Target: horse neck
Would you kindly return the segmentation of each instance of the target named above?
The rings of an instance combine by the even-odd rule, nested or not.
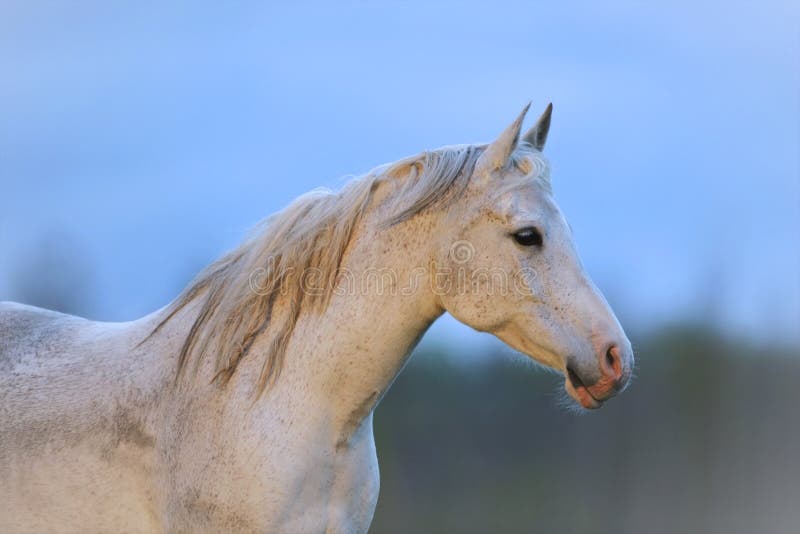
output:
[[[443,311],[433,291],[429,273],[432,229],[438,224],[433,215],[421,215],[387,229],[378,224],[387,214],[376,211],[357,228],[344,256],[340,272],[350,280],[343,291],[334,293],[324,311],[307,310],[301,313],[291,335],[280,374],[262,395],[256,386],[274,335],[269,327],[258,336],[229,382],[222,387],[214,378],[217,372],[213,358],[207,357],[189,364],[189,389],[169,389],[186,402],[222,402],[231,410],[268,421],[285,417],[296,421],[304,418],[305,425],[332,425],[337,441],[354,432],[369,415],[404,365],[411,351],[430,325]],[[199,297],[177,313],[139,349],[176,356],[165,361],[171,383],[180,347],[203,306]],[[276,300],[272,315],[277,324],[292,306],[290,291]],[[150,329],[169,313],[169,307],[156,313],[148,322]],[[383,291],[376,287],[376,281],[387,276]]]
[[[411,351],[427,329],[442,312],[429,281],[427,253],[430,241],[424,231],[433,225],[420,220],[385,229],[377,225],[366,224],[355,235],[343,262],[339,286],[345,290],[333,295],[324,312],[302,314],[296,326],[285,357],[283,370],[273,387],[277,396],[290,397],[289,406],[311,402],[316,413],[328,412],[323,415],[346,434],[367,417],[401,370]],[[252,347],[256,351],[268,345],[267,334]],[[379,286],[379,279],[384,280],[384,287]]]

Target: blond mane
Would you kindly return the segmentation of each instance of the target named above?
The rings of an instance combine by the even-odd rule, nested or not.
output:
[[[369,209],[374,191],[382,181],[397,180],[397,192],[390,201],[397,206],[393,214],[381,224],[389,226],[403,222],[424,211],[441,208],[460,195],[466,188],[483,145],[462,145],[429,151],[376,169],[347,183],[339,192],[313,191],[298,198],[287,207],[258,224],[249,238],[235,249],[205,268],[169,307],[167,315],[152,333],[158,331],[169,319],[195,299],[202,298],[202,306],[181,348],[178,363],[178,377],[192,359],[196,368],[201,358],[209,354],[215,355],[215,377],[225,381],[230,378],[259,335],[268,331],[273,335],[260,372],[258,391],[262,391],[279,376],[289,341],[299,316],[304,310],[321,311],[329,303],[334,283],[325,283],[323,291],[311,293],[303,291],[300,276],[310,271],[330,282],[334,280],[354,230]],[[278,294],[289,294],[289,312],[272,317]],[[253,287],[254,274],[258,275],[258,288]]]

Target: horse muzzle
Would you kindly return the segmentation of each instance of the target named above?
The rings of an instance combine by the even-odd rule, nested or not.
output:
[[[589,370],[584,370],[572,359],[567,363],[565,375],[565,388],[569,395],[583,407],[589,409],[595,409],[600,407],[604,401],[612,397],[626,388],[630,380],[633,364],[633,354],[627,339],[625,344],[612,343],[606,346],[605,350],[599,351],[596,356],[596,364]]]

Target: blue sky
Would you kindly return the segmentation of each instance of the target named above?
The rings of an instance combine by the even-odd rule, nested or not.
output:
[[[85,271],[82,309],[91,317],[109,320],[133,319],[167,303],[199,268],[238,242],[252,224],[315,186],[333,187],[379,164],[442,145],[491,140],[530,99],[537,115],[550,100],[555,108],[548,148],[557,199],[571,221],[585,265],[628,326],[646,330],[681,318],[706,319],[735,334],[800,343],[800,39],[797,32],[800,12],[797,2],[704,2],[517,3],[340,2],[335,4],[193,3],[187,5],[5,2],[0,23],[0,298],[16,298],[20,277],[43,250],[58,249],[59,258]],[[430,337],[474,340],[471,333],[448,320],[434,330]],[[60,277],[58,265],[48,277]]]

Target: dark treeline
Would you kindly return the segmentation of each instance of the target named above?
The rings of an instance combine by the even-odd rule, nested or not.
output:
[[[376,411],[375,426],[381,473],[381,491],[372,533],[446,532],[467,533],[526,532],[738,533],[797,532],[800,524],[800,429],[796,413],[800,396],[800,359],[794,350],[729,341],[704,328],[677,327],[637,342],[637,379],[623,395],[608,402],[601,410],[580,416],[560,407],[561,379],[499,355],[486,365],[461,366],[435,353],[417,353]]]

